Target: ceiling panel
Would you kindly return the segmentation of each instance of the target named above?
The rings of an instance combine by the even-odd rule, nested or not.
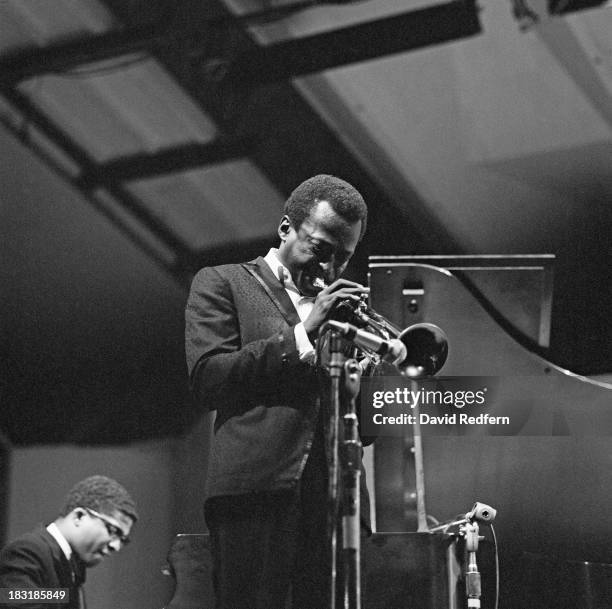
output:
[[[44,46],[57,41],[84,34],[102,33],[115,25],[115,21],[107,9],[95,0],[51,0],[3,0],[0,4],[0,51],[5,52],[33,46]]]
[[[248,159],[130,183],[127,188],[159,219],[178,235],[189,248],[196,251],[230,243],[237,243],[274,235],[274,230],[282,212],[283,200],[276,190]]]
[[[274,11],[301,4],[292,0],[282,0],[271,3],[266,0],[225,0],[226,4],[234,14],[243,18],[250,15],[269,15],[268,19],[261,18],[252,20],[254,24],[249,31],[263,42],[276,42],[290,38],[311,35],[358,24],[381,18],[419,9],[441,3],[424,0],[392,0],[329,2],[322,2],[318,5],[292,11],[283,18],[274,18]]]
[[[90,153],[94,160],[103,162],[116,157],[143,152],[154,152],[159,149],[188,142],[206,143],[215,137],[216,129],[213,123],[179,87],[154,59],[133,55],[90,65],[62,75],[41,76],[21,84],[20,89],[63,130]]]

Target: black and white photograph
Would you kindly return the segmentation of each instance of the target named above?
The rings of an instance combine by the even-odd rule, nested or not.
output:
[[[612,598],[612,1],[599,0],[0,0],[0,609],[611,609]]]

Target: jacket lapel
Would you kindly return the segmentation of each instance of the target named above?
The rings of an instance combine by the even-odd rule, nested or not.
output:
[[[55,539],[44,527],[41,531],[41,536],[51,549],[52,556],[54,561],[59,567],[56,571],[59,580],[60,587],[71,587],[75,585],[73,574],[73,570],[70,562]]]
[[[285,289],[262,257],[258,257],[256,260],[243,264],[244,268],[260,283],[267,294],[279,311],[290,325],[294,325],[299,324],[300,320],[296,310],[290,298]]]

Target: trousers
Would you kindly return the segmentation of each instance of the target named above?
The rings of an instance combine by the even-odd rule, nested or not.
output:
[[[212,497],[205,502],[205,517],[209,529],[217,609],[326,609],[329,605],[331,582],[331,556],[328,527],[328,485],[327,462],[324,454],[322,432],[318,429],[303,473],[295,488],[275,491],[257,492],[233,496]]]

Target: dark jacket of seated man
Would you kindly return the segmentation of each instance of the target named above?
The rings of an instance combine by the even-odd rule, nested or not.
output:
[[[69,609],[78,609],[84,606],[82,585],[85,580],[86,569],[97,565],[128,542],[128,536],[137,516],[135,503],[124,488],[114,480],[103,476],[92,476],[77,483],[69,492],[59,516],[46,527],[40,527],[13,540],[0,551],[0,588],[6,589],[4,594],[12,594],[17,601],[24,596],[33,602],[15,604],[15,607],[26,607],[30,609],[48,609],[54,607]],[[40,596],[50,593],[54,594],[52,605]],[[60,589],[64,589],[65,595],[61,595]]]

